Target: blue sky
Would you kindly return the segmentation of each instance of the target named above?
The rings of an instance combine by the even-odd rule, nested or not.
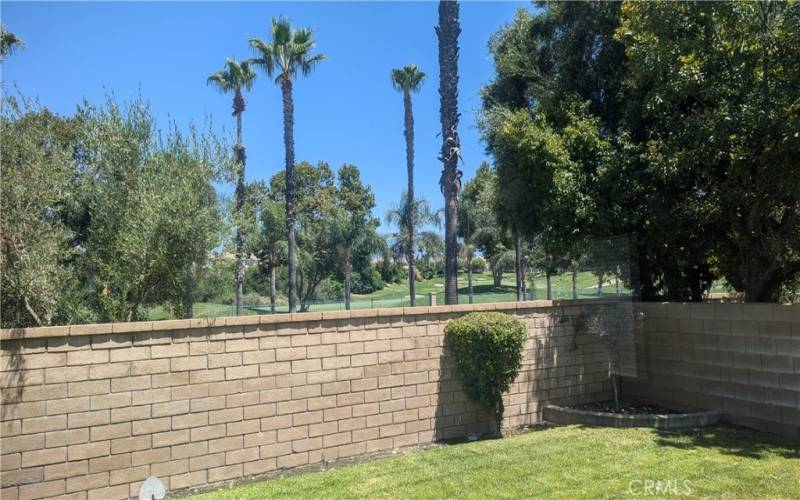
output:
[[[320,51],[329,56],[311,76],[295,83],[296,160],[327,161],[335,168],[345,162],[356,164],[377,195],[376,215],[383,218],[387,209],[398,201],[406,180],[402,96],[390,86],[390,69],[414,62],[428,74],[428,80],[414,100],[416,144],[416,191],[438,207],[443,204],[438,182],[442,164],[436,159],[439,149],[438,50],[434,27],[437,22],[437,2],[375,3],[335,2],[279,3],[2,3],[3,25],[23,38],[26,48],[5,60],[2,78],[8,87],[15,83],[25,96],[37,96],[42,104],[59,113],[71,113],[84,98],[99,104],[108,90],[124,101],[140,94],[149,101],[162,127],[169,116],[183,126],[191,120],[201,124],[210,115],[215,127],[234,132],[230,98],[205,85],[206,76],[221,68],[227,56],[251,57],[247,42],[252,35],[266,38],[271,16],[286,15],[296,25],[314,29]],[[466,2],[461,5],[460,110],[464,178],[470,178],[486,156],[475,123],[479,88],[492,78],[493,66],[486,47],[490,35],[512,19],[517,8],[530,8],[529,2]],[[248,107],[243,119],[244,142],[248,152],[247,179],[267,179],[283,166],[282,119],[279,87],[261,74],[246,99]]]

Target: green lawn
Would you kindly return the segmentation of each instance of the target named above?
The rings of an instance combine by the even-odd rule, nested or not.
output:
[[[515,290],[515,278],[513,273],[505,273],[499,286],[494,286],[491,273],[473,273],[474,303],[501,302],[514,301],[516,297]],[[396,284],[388,284],[381,290],[365,295],[352,294],[351,307],[355,309],[386,307],[401,307],[409,305],[409,295],[407,282]],[[437,304],[444,304],[444,289],[442,276],[420,281],[416,285],[417,305],[428,305],[430,292],[437,293]],[[211,303],[194,303],[194,317],[214,317],[235,315],[235,309],[233,305]],[[554,299],[572,299],[572,278],[570,273],[552,277],[552,290]],[[577,282],[579,297],[597,297],[597,277],[590,272],[579,272]],[[546,299],[546,278],[542,275],[536,275],[534,279],[535,288],[528,282],[529,295],[536,299]],[[152,320],[172,319],[171,311],[161,307],[154,307],[147,311],[147,319]],[[321,311],[344,310],[344,302],[316,303],[310,306],[310,311]],[[459,302],[469,303],[466,273],[460,273],[459,278]],[[269,314],[269,305],[258,305],[245,308],[245,314]],[[603,292],[607,295],[613,295],[615,290],[612,282],[606,282]],[[277,312],[287,312],[289,307],[284,304],[277,307]]]
[[[637,429],[592,428],[569,426],[533,431],[505,439],[450,445],[325,471],[295,475],[215,491],[193,498],[215,500],[278,498],[510,498],[532,497],[563,498],[616,498],[640,496],[715,498],[796,498],[800,489],[800,454],[797,443],[761,433],[725,428],[672,431]],[[655,494],[658,480],[663,494]]]

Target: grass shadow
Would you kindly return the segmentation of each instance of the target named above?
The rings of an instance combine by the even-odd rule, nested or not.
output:
[[[755,459],[762,459],[771,454],[784,458],[800,459],[800,440],[793,438],[779,436],[732,426],[684,429],[656,429],[657,435],[656,444],[660,446],[688,450],[699,448],[710,448],[727,455],[733,455]]]

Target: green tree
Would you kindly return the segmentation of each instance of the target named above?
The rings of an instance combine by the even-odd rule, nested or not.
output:
[[[319,62],[326,58],[323,54],[311,55],[316,45],[311,29],[293,29],[288,18],[273,18],[271,26],[271,37],[268,42],[256,37],[250,39],[250,45],[257,55],[251,62],[263,69],[268,76],[275,76],[275,81],[281,88],[282,93],[285,159],[285,195],[288,255],[288,291],[289,309],[292,313],[296,311],[298,297],[297,286],[295,225],[297,217],[294,171],[295,166],[293,81],[299,73],[307,77]]]
[[[628,62],[623,43],[614,36],[620,21],[620,3],[599,2],[540,3],[541,13],[519,12],[513,23],[493,36],[490,45],[498,75],[483,89],[484,133],[489,150],[493,151],[496,134],[509,111],[526,110],[541,129],[555,135],[569,160],[552,173],[551,183],[555,188],[552,207],[543,213],[550,222],[527,237],[543,238],[553,263],[563,254],[571,263],[581,259],[587,240],[623,234],[627,235],[632,249],[619,253],[632,256],[626,279],[640,299],[699,300],[712,279],[710,262],[713,244],[706,236],[714,227],[688,210],[698,186],[693,171],[664,168],[664,157],[656,157],[647,143],[651,122],[643,114],[642,92],[628,88]],[[516,218],[522,226],[530,226],[526,219]]]
[[[188,135],[182,133],[172,123],[165,138],[157,134],[151,111],[146,103],[138,100],[122,108],[110,100],[103,108],[85,104],[79,109],[78,118],[82,124],[82,134],[75,153],[80,160],[80,200],[76,207],[74,218],[79,222],[76,238],[83,252],[80,267],[93,291],[100,320],[129,321],[140,318],[145,306],[168,303],[178,317],[186,316],[189,308],[192,269],[203,264],[209,253],[219,242],[220,219],[216,194],[212,183],[219,178],[221,164],[215,137],[197,132],[192,126]]]
[[[80,307],[71,307],[68,293],[77,279],[75,268],[71,264],[78,255],[78,249],[69,244],[74,235],[65,221],[69,201],[75,194],[76,162],[72,155],[73,138],[78,127],[74,120],[62,118],[30,101],[20,103],[14,98],[6,97],[3,102],[0,120],[0,163],[2,202],[0,206],[1,280],[0,309],[2,327],[39,326],[91,319],[91,314],[81,314]]]
[[[461,31],[459,17],[459,5],[457,1],[449,0],[441,0],[438,7],[439,25],[435,28],[438,40],[440,75],[439,85],[442,146],[440,156],[443,166],[440,182],[440,186],[444,195],[445,241],[445,304],[458,304],[458,197],[461,186],[461,171],[457,168],[460,157],[460,141],[457,130],[460,115],[458,111],[458,67],[459,49],[458,38]]]
[[[506,258],[499,257],[511,247],[507,232],[500,225],[496,214],[497,182],[496,173],[488,163],[483,162],[476,172],[475,176],[464,185],[459,210],[459,234],[484,256],[489,261],[495,287],[500,287],[503,273],[508,269],[507,265],[510,261]]]
[[[337,251],[336,210],[336,190],[334,174],[326,162],[319,162],[316,166],[306,162],[300,162],[295,167],[297,200],[298,280],[300,311],[307,311],[316,295],[317,289],[321,282],[333,276],[339,264],[339,255]],[[271,177],[269,192],[274,201],[284,202],[286,172],[280,172]]]
[[[659,2],[650,4],[625,3],[622,9],[623,19],[616,36],[624,44],[629,60],[629,92],[641,94],[643,119],[649,124],[650,134],[646,142],[647,154],[671,175],[671,184],[688,183],[681,209],[695,220],[711,221],[712,230],[702,236],[713,245],[713,264],[731,285],[744,292],[746,301],[774,301],[800,274],[800,178],[797,174],[796,159],[800,153],[800,105],[796,94],[800,81],[800,55],[796,49],[800,40],[800,5],[793,2],[764,2],[672,3]]]
[[[217,72],[208,77],[207,83],[214,86],[222,93],[233,93],[233,115],[236,119],[236,143],[234,150],[236,161],[236,205],[234,215],[236,222],[236,240],[235,299],[236,315],[241,315],[243,311],[243,299],[245,236],[240,219],[245,201],[245,169],[246,157],[245,148],[242,142],[242,115],[245,109],[245,102],[242,91],[251,89],[256,76],[249,61],[238,62],[233,58],[228,58],[224,69]]]
[[[379,222],[372,215],[372,210],[375,205],[375,198],[370,186],[362,183],[358,169],[355,165],[344,164],[337,172],[338,181],[335,193],[335,211],[333,220],[338,242],[341,247],[342,270],[344,277],[344,295],[345,307],[348,311],[350,307],[352,280],[352,262],[353,252],[363,246],[374,248],[377,240],[377,227]]]
[[[254,243],[254,253],[259,259],[259,265],[265,268],[270,277],[269,295],[271,313],[275,314],[277,291],[277,278],[276,274],[279,267],[285,264],[288,251],[285,218],[285,205],[281,201],[281,197],[274,194],[266,187],[259,213],[260,229],[258,238]]]
[[[415,207],[414,184],[414,122],[411,96],[411,92],[418,92],[426,77],[425,73],[421,71],[414,65],[408,65],[402,68],[393,69],[391,75],[392,84],[395,88],[403,93],[404,113],[404,135],[406,143],[406,158],[408,185],[406,193],[406,200],[411,207]],[[410,305],[414,307],[416,295],[415,291],[414,246],[414,233],[415,223],[413,210],[409,210],[406,218],[409,245],[406,251],[406,257],[408,268]]]
[[[2,221],[3,255],[2,278],[2,318],[5,326],[135,320],[142,317],[147,306],[168,305],[177,316],[186,316],[191,310],[195,274],[203,267],[210,250],[219,243],[219,212],[213,184],[227,167],[227,157],[219,155],[221,146],[212,134],[198,132],[193,126],[184,134],[172,123],[165,135],[158,133],[149,108],[141,99],[122,107],[109,99],[104,106],[80,105],[75,115],[65,119],[30,105],[24,112],[10,100],[3,108],[2,126],[3,140],[2,162],[3,190]]]

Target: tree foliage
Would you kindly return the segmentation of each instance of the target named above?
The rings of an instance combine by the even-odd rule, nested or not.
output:
[[[566,255],[569,262],[591,253],[591,240],[626,234],[631,247],[619,252],[631,256],[630,272],[622,275],[640,299],[699,300],[715,278],[722,277],[752,300],[775,300],[798,273],[798,184],[791,158],[797,156],[798,138],[797,88],[800,77],[797,52],[792,49],[798,39],[798,5],[790,3],[682,2],[612,3],[540,3],[541,13],[519,12],[513,22],[494,36],[490,44],[498,76],[483,90],[484,135],[506,186],[500,214],[542,245],[548,258]],[[533,204],[526,188],[538,189]]]
[[[228,164],[214,135],[191,128],[187,134],[171,124],[166,134],[159,134],[148,105],[140,100],[122,106],[110,99],[103,106],[81,105],[75,115],[64,119],[34,105],[23,110],[8,98],[2,117],[3,148],[2,155],[3,197],[2,216],[3,252],[3,326],[14,326],[94,321],[128,321],[138,319],[149,305],[167,305],[179,316],[185,315],[192,300],[192,274],[219,240],[219,212],[213,182]]]

